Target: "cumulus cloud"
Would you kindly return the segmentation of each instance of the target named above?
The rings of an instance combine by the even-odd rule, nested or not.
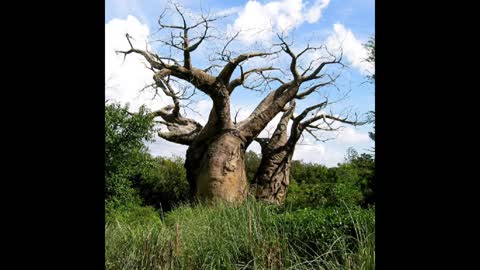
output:
[[[301,0],[291,0],[271,1],[265,4],[262,4],[256,1],[250,0],[246,4],[238,13],[238,18],[234,21],[233,25],[228,25],[229,32],[234,32],[241,31],[239,38],[243,43],[250,44],[257,42],[270,42],[274,36],[274,32],[288,32],[306,21],[309,23],[315,23],[321,18],[322,12],[329,4],[329,0],[316,0],[312,5],[308,6]]]
[[[307,21],[310,23],[314,23],[318,21],[320,19],[322,14],[322,10],[325,9],[328,5],[330,1],[331,0],[316,0],[312,7],[309,9],[305,16]]]
[[[126,19],[121,19],[115,18],[105,24],[105,95],[106,99],[116,101],[123,104],[130,103],[132,112],[137,110],[140,105],[144,104],[151,109],[158,109],[168,104],[168,99],[163,94],[159,99],[151,100],[153,94],[148,92],[140,93],[140,89],[153,82],[152,77],[152,72],[146,68],[146,61],[140,55],[130,54],[124,60],[124,56],[115,52],[117,50],[128,50],[130,46],[125,36],[126,32],[132,36],[132,45],[139,48],[144,48],[148,46],[146,42],[150,32],[148,26],[141,23],[136,17],[128,15]]]
[[[365,75],[374,74],[374,65],[364,60],[368,58],[368,50],[362,45],[367,42],[362,42],[361,40],[357,39],[351,30],[347,28],[342,24],[337,23],[333,25],[333,32],[327,39],[325,44],[330,51],[335,54],[339,53],[341,49],[346,60],[350,63],[352,67],[357,69],[361,74]]]
[[[361,144],[368,143],[370,140],[368,133],[363,133],[352,127],[348,126],[340,130],[340,131],[337,138],[338,142],[344,144]]]

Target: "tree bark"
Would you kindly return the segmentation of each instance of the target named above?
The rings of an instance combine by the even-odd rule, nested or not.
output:
[[[220,200],[230,202],[239,202],[243,201],[248,191],[248,187],[245,168],[245,142],[233,131],[228,131],[204,141],[195,143],[188,148],[185,166],[187,173],[187,178],[190,184],[192,194],[199,200]]]
[[[254,184],[252,185],[252,189],[255,193],[256,198],[267,202],[279,205],[284,203],[284,202],[289,184],[290,175],[291,161],[293,154],[293,148],[285,147],[281,147],[272,152],[262,151],[262,160],[254,179]]]
[[[287,190],[289,185],[291,162],[294,152],[296,144],[300,138],[303,131],[309,127],[315,129],[330,131],[335,130],[328,124],[329,128],[323,128],[312,124],[316,121],[329,119],[343,123],[355,125],[363,124],[363,123],[325,114],[316,115],[310,118],[305,120],[307,114],[317,109],[318,110],[327,106],[328,101],[322,102],[304,109],[302,113],[296,117],[292,117],[295,109],[295,101],[292,100],[288,109],[285,110],[271,138],[259,138],[255,140],[260,143],[262,150],[262,158],[261,163],[254,178],[252,188],[257,199],[276,204],[283,204],[285,199]],[[293,119],[290,135],[287,134],[287,125],[290,119]]]
[[[269,139],[257,139],[261,146],[262,150],[262,159],[259,167],[253,181],[252,189],[257,199],[276,204],[281,204],[284,202],[289,182],[291,162],[295,143],[288,139],[287,128],[288,123],[293,114],[295,107],[295,103],[293,100],[288,108],[283,114],[271,138]]]

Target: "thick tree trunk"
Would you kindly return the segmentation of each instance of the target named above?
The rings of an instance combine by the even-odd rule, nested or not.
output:
[[[221,200],[231,202],[240,202],[244,200],[248,190],[244,159],[245,157],[245,144],[239,137],[232,132],[226,132],[202,143],[192,144],[187,151],[187,157],[185,165],[187,172],[187,177],[190,183],[192,195],[201,200]]]
[[[284,202],[289,184],[292,152],[285,149],[277,149],[279,152],[262,153],[262,160],[254,179],[254,184],[252,185],[252,189],[255,193],[256,198],[267,202],[280,205]]]
[[[270,139],[257,139],[261,146],[262,150],[262,158],[261,163],[254,178],[252,188],[257,199],[276,204],[281,204],[284,202],[289,182],[289,177],[291,164],[295,143],[296,141],[289,140],[287,132],[287,126],[295,108],[295,102],[293,101],[283,114],[279,122],[275,131]]]

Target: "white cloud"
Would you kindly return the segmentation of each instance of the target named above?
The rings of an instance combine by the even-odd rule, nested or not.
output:
[[[132,112],[137,110],[140,105],[144,104],[151,109],[158,109],[168,104],[168,100],[164,95],[159,99],[151,100],[153,94],[147,91],[141,94],[140,89],[153,82],[153,73],[145,67],[146,61],[141,55],[131,54],[124,59],[123,54],[116,54],[116,50],[127,51],[130,47],[125,36],[126,32],[132,36],[132,45],[138,48],[145,48],[147,39],[150,32],[148,26],[139,22],[137,18],[129,15],[126,19],[113,19],[105,24],[105,80],[106,86],[105,93],[106,99],[114,100],[123,104],[130,103]]]
[[[195,112],[190,112],[187,109],[187,114],[186,116],[198,122],[203,125],[205,125],[208,119],[211,110],[213,105],[213,102],[209,99],[201,99],[192,105],[192,110]]]
[[[327,7],[330,1],[331,0],[316,0],[312,7],[310,8],[306,14],[306,20],[310,23],[314,23],[320,19],[322,14],[322,10]]]
[[[337,139],[339,143],[346,144],[361,144],[368,143],[370,139],[367,133],[362,133],[360,132],[356,129],[350,126],[348,126],[343,128],[339,131]]]
[[[307,7],[302,0],[289,0],[271,1],[263,5],[257,1],[249,0],[240,12],[238,17],[233,24],[227,27],[230,33],[241,31],[238,39],[247,44],[251,44],[258,41],[265,43],[270,42],[274,36],[275,32],[283,32],[287,33],[295,27],[300,25],[306,21],[313,23],[317,22],[321,17],[322,10],[326,8],[330,0],[316,0],[313,5]]]
[[[228,8],[220,11],[215,14],[218,16],[227,16],[237,13],[241,11],[242,7],[230,7],[232,8]]]
[[[156,138],[155,142],[151,143],[148,143],[147,146],[149,148],[150,152],[153,156],[161,156],[166,157],[179,156],[183,158],[185,158],[186,154],[186,151],[188,147],[184,145],[178,144],[164,140],[165,139]]]
[[[335,54],[339,53],[342,48],[344,57],[350,62],[352,67],[358,69],[363,75],[372,74],[374,73],[374,65],[365,61],[368,56],[368,50],[362,45],[365,43],[357,39],[351,30],[345,27],[344,25],[338,23],[333,25],[333,33],[327,38],[326,43],[328,50]]]
[[[305,162],[309,162],[316,163],[324,165],[328,167],[334,167],[339,163],[343,161],[345,152],[341,149],[337,149],[332,147],[329,147],[325,144],[300,145],[302,144],[296,146],[295,151],[293,157],[294,160],[302,160]]]
[[[326,142],[315,142],[315,139],[309,134],[305,132],[304,134],[304,138],[300,140],[295,149],[293,159],[298,160],[302,160],[305,162],[309,162],[321,164],[330,167],[335,167],[339,163],[343,163],[345,160],[345,156],[346,152],[349,147],[354,147],[358,152],[363,152],[372,146],[366,145],[371,142],[367,134],[359,132],[354,127],[347,127],[338,132],[325,132],[322,134],[316,134],[323,138],[332,138],[334,139]]]

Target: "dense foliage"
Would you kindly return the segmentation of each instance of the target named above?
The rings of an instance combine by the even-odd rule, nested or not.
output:
[[[188,182],[186,178],[186,171],[184,167],[184,160],[179,157],[169,159],[167,158],[158,157],[156,158],[152,158],[154,162],[153,168],[137,178],[134,185],[138,190],[145,204],[161,209],[163,211],[169,211],[177,204],[185,202],[190,199],[189,193],[190,191]]]
[[[144,107],[140,108],[139,112],[135,114],[128,113],[128,105],[124,106],[114,103],[105,105],[105,197],[108,209],[119,206],[129,206],[139,204],[140,199],[132,185],[132,181],[134,177],[145,172],[151,168],[151,159],[143,142],[153,139],[153,122],[148,113]]]

